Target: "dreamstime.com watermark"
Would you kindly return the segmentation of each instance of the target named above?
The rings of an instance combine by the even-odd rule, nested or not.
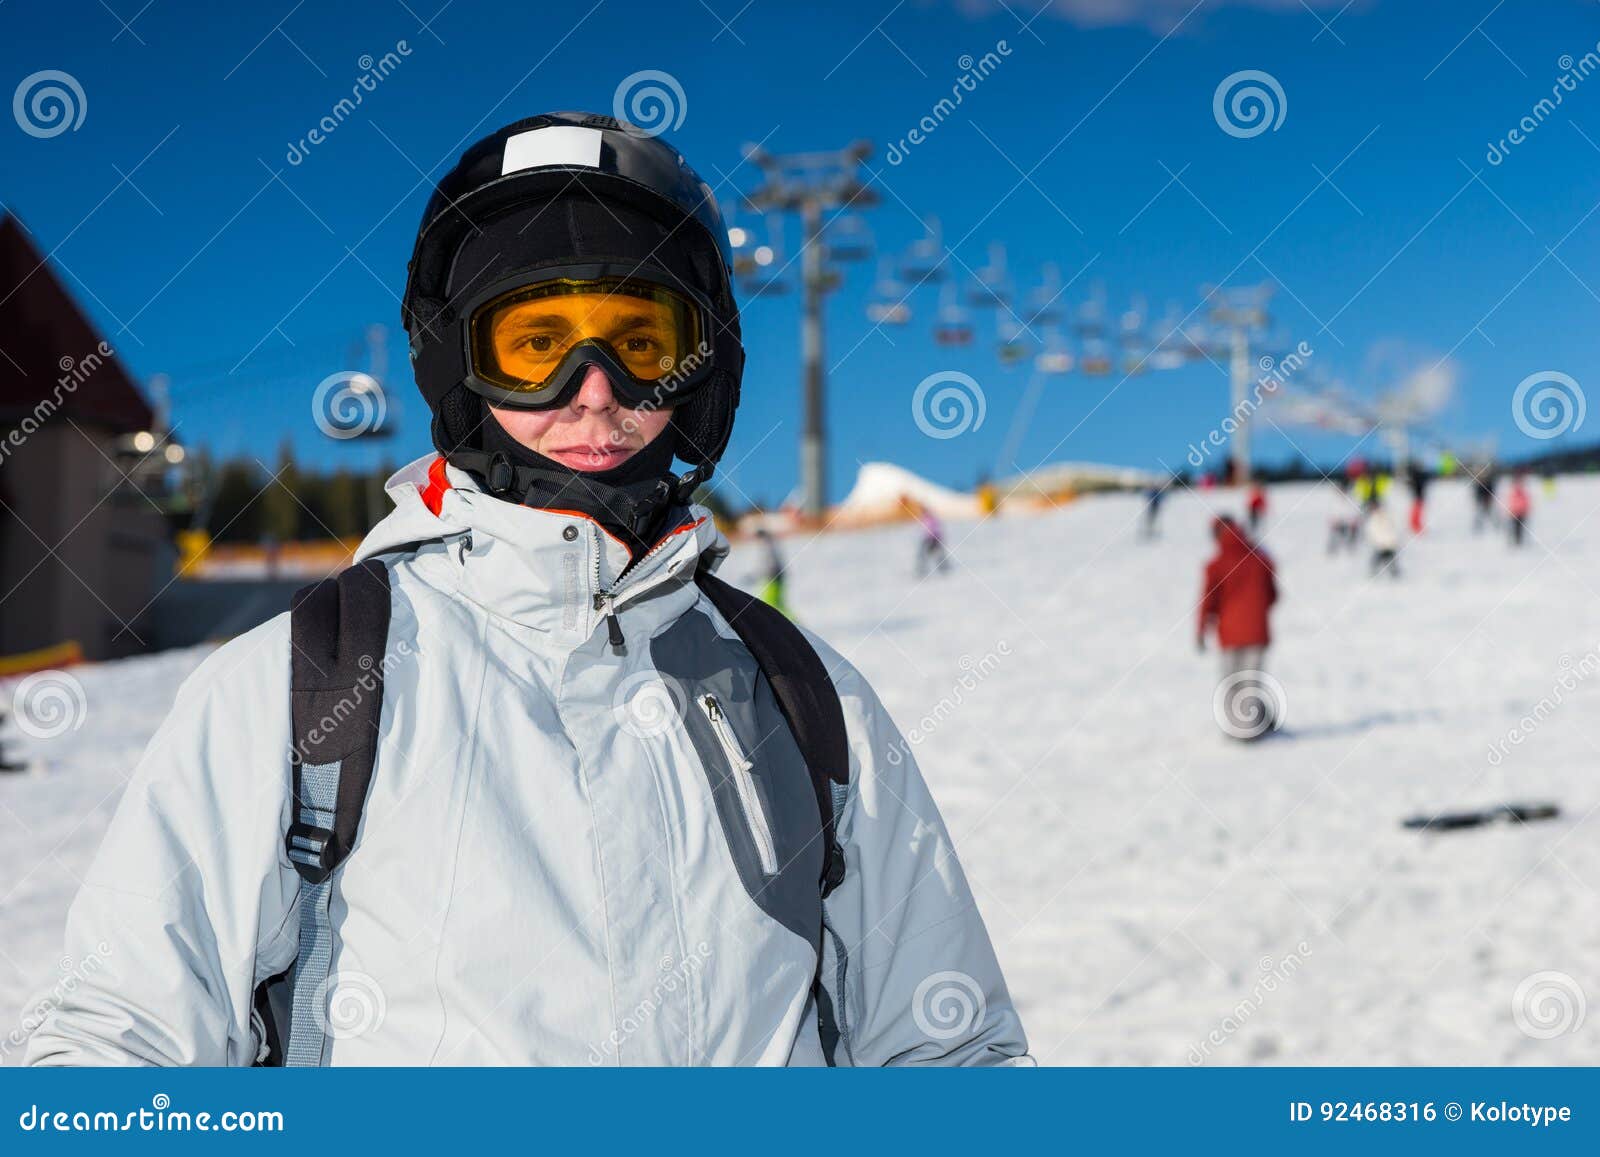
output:
[[[1254,983],[1249,994],[1239,1001],[1229,1013],[1197,1044],[1190,1048],[1187,1059],[1191,1066],[1203,1065],[1211,1056],[1212,1052],[1227,1043],[1265,1004],[1270,996],[1286,984],[1300,969],[1314,952],[1309,943],[1303,940],[1295,945],[1295,950],[1276,960],[1269,956],[1262,958],[1259,964],[1261,975]]]
[[[1223,677],[1214,689],[1213,704],[1214,719],[1226,735],[1238,740],[1255,740],[1281,728],[1285,720],[1288,706],[1286,693],[1280,681],[1265,671],[1251,668],[1232,671]]]
[[[613,716],[621,730],[635,738],[643,739],[666,733],[682,715],[685,706],[676,685],[668,685],[654,670],[643,670],[623,678],[613,696],[612,705]]]
[[[687,98],[681,83],[671,74],[658,70],[640,70],[623,79],[616,88],[613,99],[613,115],[626,133],[641,137],[654,137],[668,131],[675,131],[683,125],[687,114]]]
[[[385,392],[377,379],[362,371],[339,371],[323,379],[314,390],[311,403],[313,420],[323,434],[337,440],[351,440],[372,433],[381,427],[387,415],[387,402]]]
[[[1535,440],[1548,440],[1580,428],[1586,415],[1586,397],[1580,385],[1571,375],[1556,370],[1544,370],[1526,376],[1513,391],[1511,406],[1514,422],[1522,433]]]
[[[1491,167],[1502,164],[1512,149],[1521,144],[1536,131],[1564,100],[1566,94],[1574,92],[1578,86],[1600,67],[1600,42],[1596,47],[1576,60],[1569,54],[1562,55],[1557,62],[1562,73],[1551,87],[1551,96],[1539,100],[1503,138],[1489,142],[1485,156]]]
[[[1188,448],[1187,460],[1195,469],[1203,466],[1214,450],[1225,448],[1231,436],[1313,356],[1315,350],[1303,339],[1294,350],[1277,360],[1264,354],[1257,364],[1261,372],[1250,394],[1233,407],[1228,415],[1198,444],[1191,442]]]
[[[16,88],[13,98],[13,114],[18,127],[31,136],[46,140],[81,127],[87,115],[87,99],[81,84],[71,74],[58,70],[42,70],[25,77]]]
[[[948,440],[981,428],[986,415],[986,396],[980,385],[972,376],[960,371],[946,370],[929,375],[918,384],[911,398],[911,412],[918,429],[927,436],[939,440]]]
[[[1275,77],[1263,70],[1238,70],[1223,79],[1213,93],[1213,114],[1218,127],[1231,136],[1245,140],[1280,128],[1286,118],[1287,100],[1283,88]]]
[[[661,1008],[665,995],[676,992],[680,985],[686,988],[693,976],[699,973],[711,957],[710,944],[702,939],[682,961],[673,961],[669,955],[660,962],[660,975],[648,994],[631,1009],[624,1012],[619,1022],[601,1045],[590,1047],[589,1063],[596,1066],[607,1063],[610,1058],[617,1057],[626,1041],[646,1026]]]
[[[1600,671],[1600,645],[1575,660],[1571,655],[1562,655],[1559,661],[1559,672],[1548,694],[1540,698],[1528,712],[1524,713],[1506,735],[1489,745],[1486,758],[1490,766],[1499,766],[1507,757],[1510,748],[1520,746],[1535,733],[1545,720],[1551,716],[1581,684]]]
[[[46,1020],[54,1010],[62,1006],[70,996],[92,976],[101,971],[107,958],[114,954],[111,945],[105,941],[99,941],[92,952],[77,961],[67,958],[62,959],[59,966],[61,974],[49,990],[23,1011],[20,1022],[0,1042],[0,1059],[8,1058],[13,1051],[24,1046],[29,1038]]]
[[[77,359],[65,355],[56,363],[62,372],[49,396],[42,399],[0,438],[0,464],[14,452],[22,447],[65,403],[66,399],[73,394],[116,354],[114,348],[102,340],[89,354]]]
[[[639,415],[652,412],[673,404],[675,392],[680,386],[698,373],[713,357],[713,347],[703,338],[694,349],[678,360],[665,355],[657,362],[664,375],[651,383],[650,396],[636,406],[628,407],[626,415],[609,437],[613,444],[620,446],[642,428]]]
[[[377,980],[368,973],[351,970],[332,973],[319,984],[313,995],[315,1018],[325,1036],[338,1040],[357,1038],[380,1028],[386,1016],[387,1008],[386,994]]]
[[[976,59],[969,54],[962,55],[957,62],[961,72],[951,87],[951,95],[936,102],[928,114],[921,117],[913,128],[903,137],[889,145],[885,160],[893,167],[905,161],[913,149],[926,141],[963,102],[966,95],[975,92],[981,82],[988,78],[1013,51],[1006,39],[996,41],[995,48]]]
[[[1546,970],[1530,974],[1520,982],[1512,997],[1511,1006],[1512,1018],[1518,1029],[1532,1039],[1547,1040],[1577,1032],[1582,1026],[1586,1017],[1586,996],[1579,982],[1566,972]]]
[[[170,1097],[164,1093],[156,1093],[149,1107],[120,1112],[105,1110],[57,1110],[33,1104],[19,1115],[18,1126],[23,1132],[36,1133],[136,1132],[143,1133],[230,1132],[264,1132],[281,1133],[286,1130],[282,1111],[226,1110],[220,1113],[172,1110]]]
[[[378,692],[381,682],[404,661],[415,654],[408,640],[401,639],[392,650],[386,650],[380,662],[374,663],[370,656],[363,655],[356,661],[362,672],[352,686],[349,694],[342,696],[308,730],[302,740],[308,749],[319,749],[361,706],[368,697]],[[315,763],[315,759],[295,744],[290,744],[289,757],[291,762]]]
[[[966,701],[966,696],[972,692],[1000,666],[1002,658],[1009,657],[1013,652],[1007,640],[1000,640],[994,649],[975,660],[969,655],[960,656],[959,664],[963,673],[956,679],[949,693],[941,697],[939,701],[903,732],[903,736],[890,747],[886,754],[887,761],[896,767],[909,756],[912,748],[918,745],[941,727]]]
[[[86,693],[80,681],[67,671],[48,670],[33,673],[19,680],[12,689],[11,712],[18,729],[31,738],[49,740],[81,728],[86,720],[88,708]]]
[[[912,999],[913,1020],[919,1031],[932,1040],[947,1041],[968,1035],[983,1022],[986,1012],[986,998],[982,986],[971,976],[961,971],[941,971],[928,976],[917,986]]]
[[[340,99],[300,141],[289,143],[286,154],[288,165],[299,166],[315,147],[325,142],[355,111],[363,103],[365,96],[376,91],[380,84],[390,76],[413,51],[406,40],[396,41],[395,48],[376,60],[369,54],[361,56],[357,65],[362,71],[351,88],[351,95]]]

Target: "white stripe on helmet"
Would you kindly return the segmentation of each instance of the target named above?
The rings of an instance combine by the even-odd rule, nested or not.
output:
[[[603,135],[599,129],[574,126],[549,126],[520,133],[507,139],[503,147],[502,176],[515,171],[553,165],[574,165],[599,169]]]

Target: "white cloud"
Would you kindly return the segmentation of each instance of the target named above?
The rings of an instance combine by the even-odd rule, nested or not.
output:
[[[1196,0],[1049,0],[1054,14],[1082,27],[1102,27],[1140,25],[1165,33],[1181,23],[1187,27],[1206,14],[1229,6],[1272,11],[1303,11],[1308,8],[1338,11],[1346,6],[1346,0],[1201,0],[1197,5]],[[957,7],[971,15],[987,15],[1003,8],[1000,0],[955,0]],[[1005,6],[1026,20],[1037,9],[1037,3],[1032,0],[1006,0]]]

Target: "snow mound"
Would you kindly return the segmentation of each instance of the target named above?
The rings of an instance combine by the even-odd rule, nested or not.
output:
[[[862,464],[852,489],[833,512],[834,520],[846,522],[882,520],[901,516],[901,502],[907,498],[931,510],[942,519],[969,518],[979,515],[979,504],[975,495],[963,494],[931,482],[904,468],[884,461]]]

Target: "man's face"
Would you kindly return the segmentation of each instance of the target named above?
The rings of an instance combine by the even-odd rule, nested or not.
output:
[[[631,409],[621,406],[603,369],[590,365],[579,388],[566,406],[551,410],[530,411],[490,406],[490,411],[506,431],[521,444],[572,469],[587,472],[607,470],[622,464],[663,432],[671,420],[671,408]]]

